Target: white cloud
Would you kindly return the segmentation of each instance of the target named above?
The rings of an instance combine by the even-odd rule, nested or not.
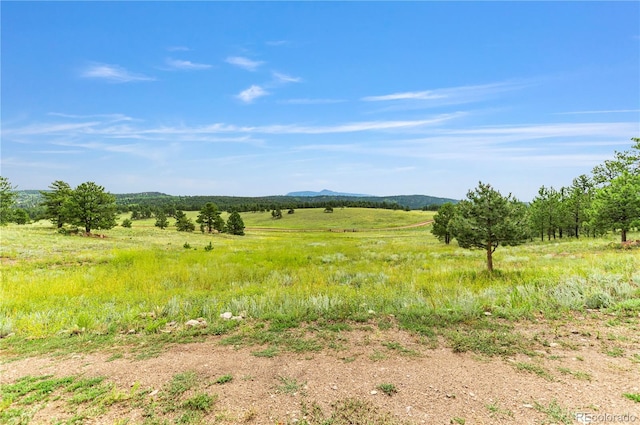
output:
[[[579,111],[565,112],[557,113],[557,115],[568,115],[591,114],[599,114],[622,113],[636,113],[640,112],[640,109],[625,109],[621,110],[605,110],[583,111]]]
[[[261,87],[257,85],[252,85],[252,86],[238,94],[239,95],[235,96],[245,103],[252,103],[256,99],[270,94]]]
[[[78,119],[84,119],[107,118],[110,122],[127,121],[133,121],[134,119],[126,115],[117,113],[111,114],[93,114],[85,115],[71,114],[54,112],[50,112],[46,115],[52,116],[56,116],[65,118]]]
[[[298,77],[293,77],[286,74],[281,73],[274,71],[272,73],[274,80],[278,83],[297,83],[302,81],[302,79]]]
[[[35,162],[37,161],[26,161],[19,158],[10,157],[8,158],[3,157],[0,161],[3,167],[29,168],[42,169],[67,169],[72,167],[67,165],[57,164],[51,161]]]
[[[435,125],[454,118],[459,114],[444,114],[433,118],[421,120],[396,121],[375,121],[357,122],[327,126],[311,126],[289,125],[277,125],[257,127],[251,129],[257,133],[278,134],[320,134],[343,133],[383,130],[404,129],[430,125]]]
[[[185,46],[169,46],[171,47],[167,47],[167,51],[190,51],[191,49]]]
[[[500,93],[520,89],[526,86],[526,83],[510,82],[502,82],[480,85],[462,86],[421,91],[403,92],[395,93],[384,95],[363,97],[361,100],[368,102],[411,101],[418,101],[430,106],[467,103],[480,101]]]
[[[154,81],[155,78],[140,74],[131,72],[120,66],[100,63],[94,63],[86,67],[81,73],[82,78],[89,78],[109,81],[115,83],[122,83],[142,81]]]
[[[92,122],[76,123],[35,124],[33,124],[18,128],[3,128],[2,133],[3,137],[22,136],[30,136],[45,135],[65,133],[74,133],[83,132],[87,129],[100,124],[97,120]]]
[[[228,57],[225,61],[230,64],[234,65],[249,71],[254,71],[265,62],[261,61],[255,61],[245,57],[233,56],[235,57]]]
[[[569,123],[521,125],[490,126],[466,129],[452,130],[449,134],[466,135],[480,135],[505,136],[514,141],[538,138],[594,137],[598,136],[602,137],[615,138],[623,136],[625,134],[631,134],[638,129],[638,123],[618,122],[596,123]]]
[[[212,65],[199,63],[195,63],[187,60],[181,60],[169,58],[165,61],[172,69],[179,70],[201,70],[208,69],[212,67]]]
[[[362,98],[362,100],[367,101],[378,101],[401,100],[429,100],[445,98],[446,96],[442,94],[437,94],[433,91],[419,91],[417,92],[410,92],[396,93],[387,95],[377,96],[370,96]]]

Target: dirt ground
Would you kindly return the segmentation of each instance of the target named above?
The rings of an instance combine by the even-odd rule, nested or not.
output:
[[[218,395],[215,409],[205,417],[205,423],[244,423],[261,424],[294,423],[304,420],[304,407],[316,403],[329,413],[332,403],[350,398],[368,401],[382,412],[387,412],[399,421],[418,424],[525,424],[560,423],[552,411],[569,412],[574,423],[640,423],[640,404],[624,397],[625,393],[640,394],[640,335],[637,318],[631,324],[613,325],[604,314],[597,318],[579,318],[561,323],[529,322],[515,325],[520,333],[546,341],[530,355],[520,354],[510,357],[487,357],[469,352],[456,353],[442,340],[436,349],[420,343],[416,336],[402,331],[356,330],[341,333],[342,349],[326,348],[319,352],[281,353],[273,357],[257,357],[251,353],[266,347],[235,347],[220,344],[221,337],[211,337],[202,342],[170,346],[157,357],[137,361],[131,352],[113,360],[111,352],[79,353],[61,357],[44,356],[0,363],[0,383],[5,384],[27,375],[86,376],[105,376],[120,388],[131,388],[136,382],[140,389],[149,389],[147,397],[155,397],[175,374],[194,371],[208,393]],[[135,407],[116,406],[88,423],[110,424],[127,418],[131,424],[144,422],[143,412]],[[65,417],[62,403],[52,402],[33,417],[31,423],[48,423],[51,417]],[[285,379],[300,385],[295,392],[282,391],[280,387]],[[383,383],[393,384],[398,392],[389,396],[378,388]],[[234,380],[223,385],[214,384],[215,378],[231,374]],[[575,414],[582,412],[596,414],[576,421]],[[388,349],[390,342],[402,347],[402,351]]]

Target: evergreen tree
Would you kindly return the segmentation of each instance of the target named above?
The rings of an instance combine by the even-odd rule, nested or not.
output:
[[[632,138],[633,146],[632,144],[631,150],[621,152],[615,151],[615,159],[611,160],[607,160],[602,164],[595,167],[592,172],[594,182],[599,186],[607,185],[617,177],[621,176],[625,171],[632,175],[640,175],[640,138]]]
[[[110,229],[116,226],[116,210],[115,197],[109,193],[104,191],[104,187],[100,186],[93,182],[87,182],[81,184],[73,190],[63,206],[63,214],[70,219],[70,223],[84,228],[86,233],[90,233],[92,229]]]
[[[215,204],[211,202],[207,202],[201,210],[196,220],[196,222],[204,226],[208,233],[212,233],[214,229],[218,231],[222,231],[224,227],[224,222],[220,216],[220,212]]]
[[[195,225],[191,219],[187,217],[185,213],[180,210],[176,210],[176,223],[175,225],[178,231],[184,231],[191,232],[195,230]]]
[[[11,221],[12,213],[12,208],[16,201],[16,193],[14,192],[15,188],[11,184],[7,178],[0,176],[0,225],[5,225]]]
[[[156,227],[158,227],[163,230],[164,229],[169,226],[168,220],[164,212],[160,211],[156,214],[155,228]]]
[[[588,214],[591,204],[593,196],[593,184],[590,178],[583,174],[573,180],[572,185],[569,189],[569,195],[567,201],[567,211],[569,222],[572,227],[573,235],[578,238],[585,224],[588,220]]]
[[[65,209],[65,204],[70,198],[72,193],[72,189],[69,184],[60,180],[56,180],[49,187],[51,191],[42,191],[41,194],[44,199],[42,204],[45,208],[45,218],[50,219],[52,223],[58,228],[62,228],[64,224],[69,222],[69,218]]]
[[[540,235],[543,241],[545,234],[548,239],[555,238],[561,222],[561,213],[560,194],[553,187],[547,188],[543,185],[539,190],[537,195],[532,202],[530,208],[530,225],[533,233]]]
[[[596,193],[593,205],[594,215],[593,219],[596,226],[608,227],[610,229],[619,229],[621,232],[621,242],[626,242],[627,238],[627,233],[635,223],[640,222],[640,174],[634,175],[625,170],[617,177],[612,180],[609,185],[602,188]]]
[[[236,235],[244,235],[244,231],[245,227],[243,220],[238,212],[234,211],[230,215],[227,221],[226,227],[226,231],[231,234]]]
[[[506,198],[488,184],[480,183],[476,189],[468,192],[467,198],[456,205],[456,214],[450,222],[451,231],[461,247],[471,249],[476,248],[486,250],[488,272],[493,272],[493,252],[501,245],[517,245],[525,242],[527,236],[524,225],[525,213],[525,206],[513,198],[510,193]]]
[[[434,222],[431,231],[431,233],[446,244],[449,244],[452,238],[451,231],[449,227],[449,224],[455,213],[455,207],[452,203],[448,202],[440,207],[434,217]]]
[[[14,210],[13,211],[13,220],[16,224],[23,225],[28,224],[30,221],[30,217],[28,213],[25,209],[19,208]]]
[[[615,159],[606,161],[593,169],[593,179],[597,187],[592,205],[589,226],[594,233],[602,232],[606,229],[619,229],[621,233],[621,239],[625,243],[627,234],[631,227],[640,222],[639,202],[640,192],[640,138],[632,138],[633,144],[630,150],[622,152],[615,152]]]

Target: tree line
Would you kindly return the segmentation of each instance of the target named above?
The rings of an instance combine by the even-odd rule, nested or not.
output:
[[[49,187],[50,191],[41,191],[42,200],[41,205],[43,211],[42,218],[49,219],[56,228],[62,233],[77,233],[81,227],[87,235],[93,230],[110,229],[117,225],[116,221],[118,213],[115,196],[105,191],[104,187],[92,182],[85,182],[73,188],[66,182],[58,180],[53,182]],[[245,226],[241,217],[237,211],[232,212],[226,222],[220,216],[221,212],[215,204],[208,202],[202,208],[195,222],[200,224],[200,229],[203,233],[224,232],[236,235],[244,235]],[[15,203],[15,189],[6,178],[0,176],[0,224],[4,225],[11,221],[23,224],[28,223],[28,216],[24,210],[11,208]],[[181,210],[174,210],[170,215],[176,219],[176,227],[178,231],[195,231],[195,223]],[[164,229],[169,226],[167,215],[161,210],[155,210],[156,219],[155,226]],[[131,219],[125,219],[122,223],[122,227],[131,227]],[[68,230],[64,225],[71,225]]]
[[[562,237],[599,236],[611,231],[620,231],[622,244],[627,242],[627,233],[634,228],[640,228],[640,138],[632,138],[634,143],[630,151],[615,152],[615,158],[593,168],[591,176],[581,175],[574,179],[571,186],[557,189],[542,186],[529,206],[508,195],[504,196],[487,184],[480,182],[477,188],[468,192],[466,199],[455,205],[450,203],[443,204],[435,216],[432,232],[437,238],[448,245],[455,238],[461,247],[486,250],[488,271],[493,271],[493,252],[501,245],[517,245],[536,238],[549,240]]]
[[[333,196],[303,197],[278,196],[260,197],[202,196],[176,196],[155,192],[147,192],[131,194],[115,194],[117,212],[122,213],[132,212],[134,220],[154,217],[157,212],[162,211],[171,218],[177,210],[188,211],[198,211],[207,203],[211,202],[217,205],[221,211],[232,212],[268,212],[277,209],[299,209],[325,207],[340,208],[345,207],[402,210],[408,211],[414,209],[435,210],[443,203],[450,200],[443,198],[426,197],[421,195],[395,196],[384,198],[373,197],[367,198],[354,198]],[[14,213],[24,216],[24,220],[36,221],[44,218],[45,209],[42,203],[42,191],[19,191],[15,200],[18,208],[14,208]]]

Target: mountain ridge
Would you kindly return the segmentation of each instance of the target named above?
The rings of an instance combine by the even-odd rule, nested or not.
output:
[[[284,196],[295,197],[307,197],[330,196],[358,197],[373,197],[375,196],[364,194],[348,193],[340,192],[336,192],[326,189],[324,189],[319,192],[313,191],[305,191],[289,192]]]
[[[347,194],[325,190],[321,192],[292,192],[286,196],[278,195],[253,197],[241,196],[218,196],[214,195],[198,196],[183,196],[170,195],[159,192],[148,192],[113,194],[116,199],[116,204],[121,207],[136,204],[140,206],[147,205],[164,205],[173,204],[177,207],[187,210],[198,210],[207,202],[214,202],[222,209],[231,209],[238,208],[249,209],[253,206],[259,205],[263,208],[290,207],[294,205],[301,207],[325,206],[329,204],[342,205],[350,204],[354,206],[419,209],[440,205],[446,202],[458,203],[456,199],[419,195],[371,196],[367,195]],[[42,196],[40,191],[31,190],[27,191],[17,191],[16,207],[21,208],[41,208]],[[312,193],[313,195],[303,195],[291,196],[292,193]]]

